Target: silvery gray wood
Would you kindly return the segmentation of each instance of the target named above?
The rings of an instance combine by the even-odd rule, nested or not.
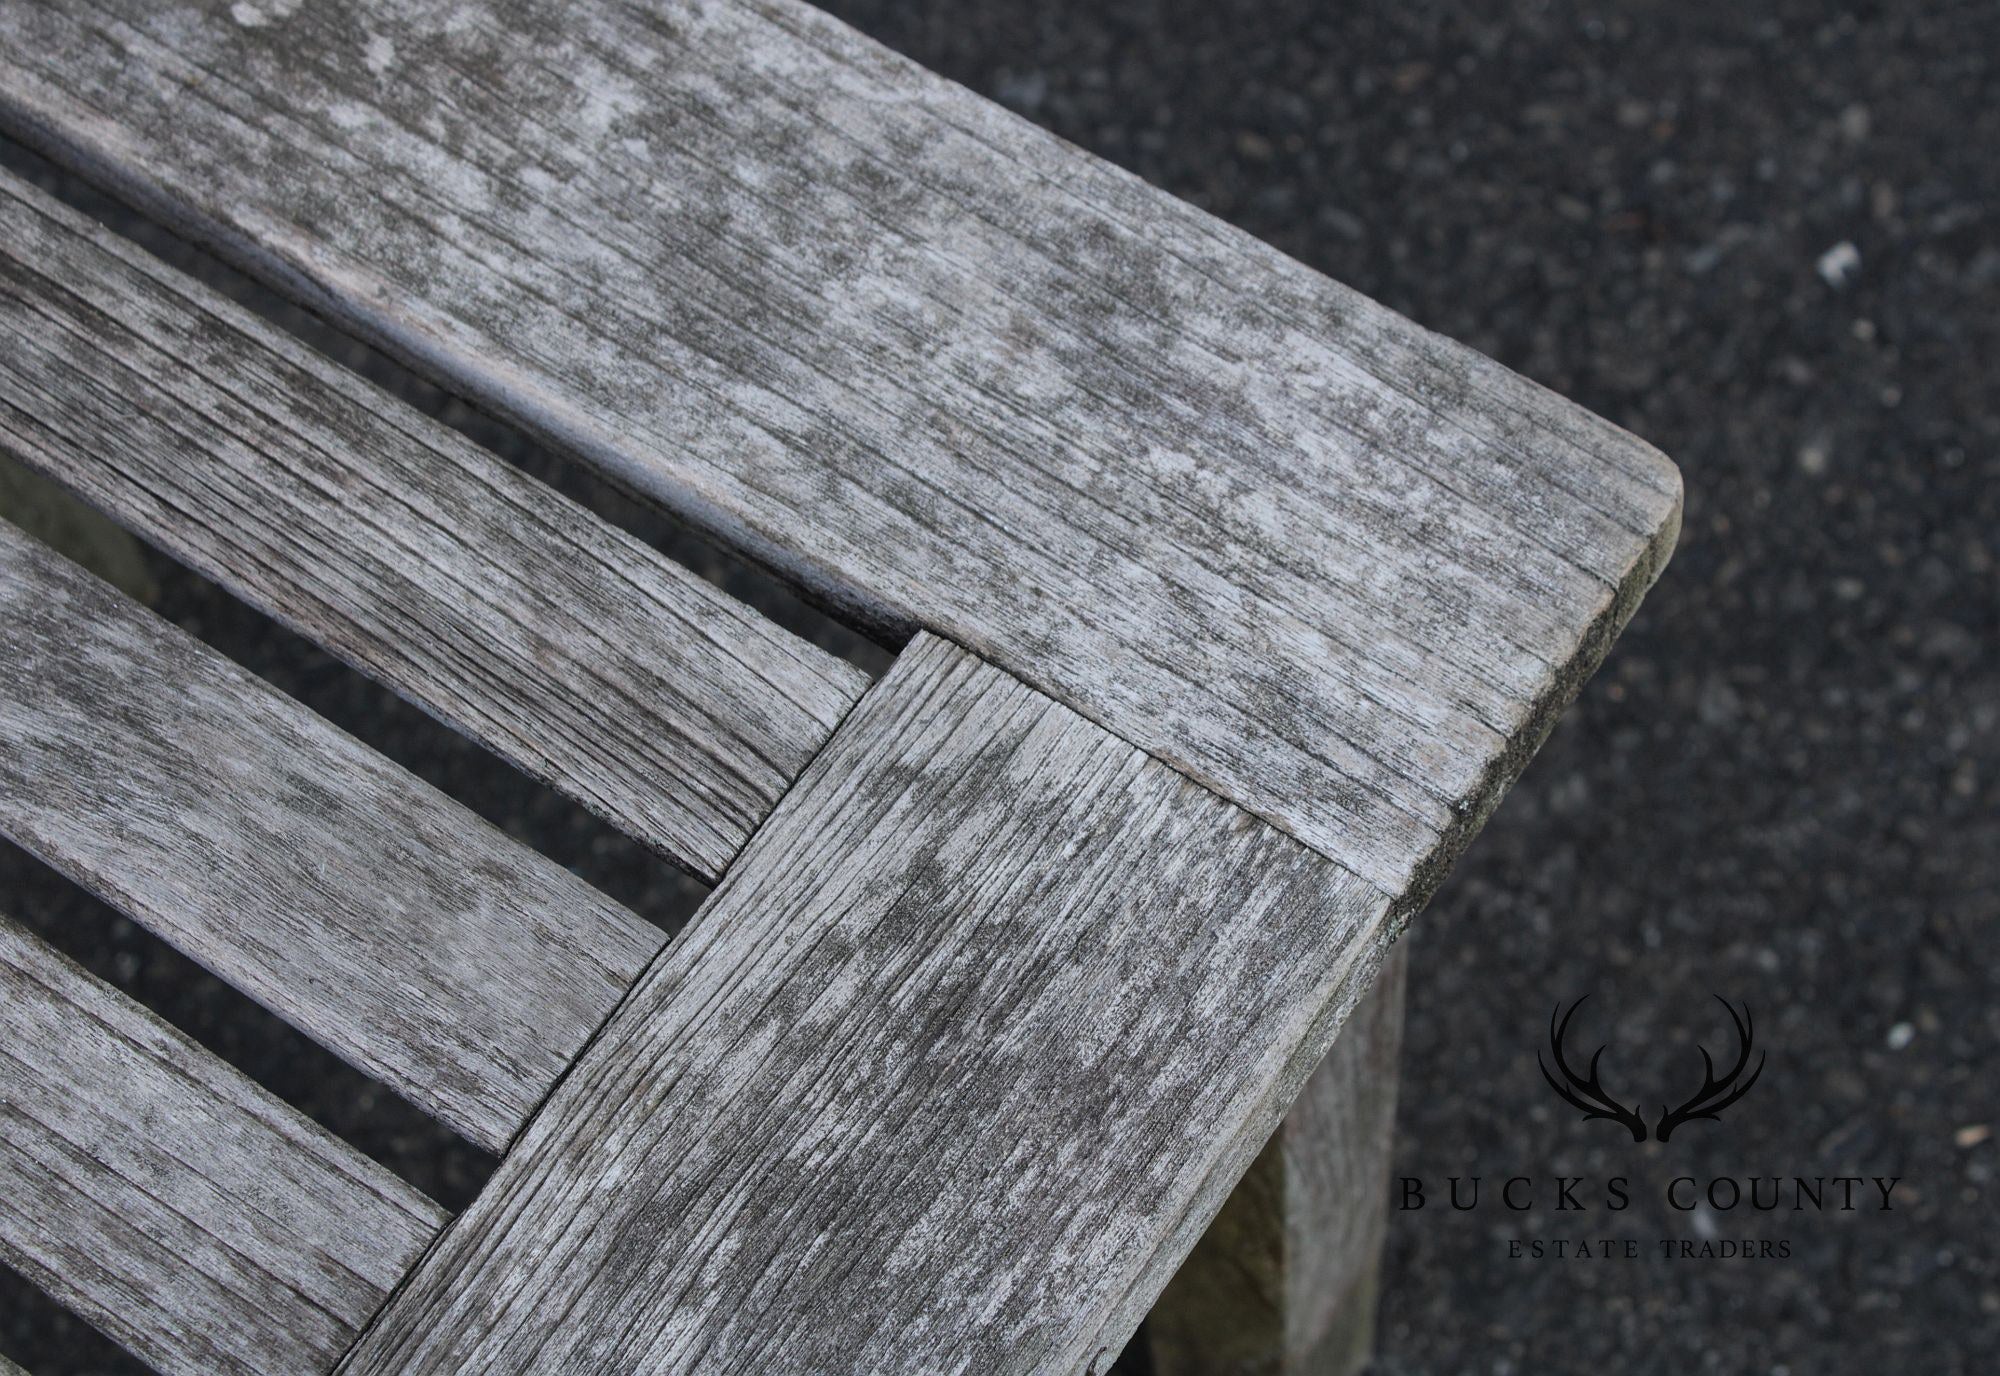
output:
[[[868,680],[857,670],[803,642],[678,565],[10,175],[0,180],[0,443],[132,528],[711,882],[821,744]]]
[[[608,470],[875,622],[945,633],[1396,894],[1430,887],[1506,786],[1664,563],[1679,522],[1680,480],[1669,462],[1629,435],[887,51],[797,0],[570,5],[549,1],[90,0],[54,7],[0,3],[0,123],[455,387]]]
[[[1387,1220],[1389,1174],[1408,947],[1400,941],[1286,1117],[1148,1314],[1147,1331],[1156,1376],[1356,1376],[1369,1362],[1374,1326],[1378,1273]]]
[[[0,522],[0,830],[346,1058],[485,1147],[502,1148],[662,944],[664,936],[582,882],[82,570]]]
[[[412,1187],[328,1134],[143,1008],[89,975],[10,920],[0,915],[0,1259],[168,1376],[326,1371],[444,1223],[444,1211]]]
[[[527,1129],[476,1202],[450,1227],[339,1368],[348,1375],[631,1371],[924,1373],[1105,1370],[1368,987],[1391,935],[1390,901],[1374,887],[947,641],[920,635],[861,702],[679,939],[661,956]]]
[[[0,1376],[28,1376],[24,1370],[4,1356],[0,1355]]]

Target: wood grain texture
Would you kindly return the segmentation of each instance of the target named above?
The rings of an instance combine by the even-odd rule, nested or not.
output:
[[[13,922],[0,915],[0,1259],[168,1376],[262,1375],[326,1371],[443,1224],[445,1213],[415,1189],[328,1134],[143,1008],[90,976]]]
[[[349,1376],[378,1373],[1103,1371],[1276,1122],[1379,966],[1388,937],[1387,899],[1371,886],[965,651],[921,635],[861,703],[684,933],[648,973],[493,1177],[340,1367]]]
[[[1147,1329],[1155,1376],[1356,1376],[1368,1365],[1373,1339],[1379,1265],[1387,1225],[1388,1185],[1407,969],[1407,943],[1400,941],[1279,1127],[1148,1314]]]
[[[502,1148],[664,941],[660,932],[242,669],[0,522],[0,830],[350,1061],[484,1146]]]
[[[73,5],[0,4],[0,123],[554,444],[584,456],[877,623],[947,634],[1395,894],[1427,889],[1491,807],[1663,565],[1680,520],[1679,475],[1642,442],[885,50],[797,0],[565,4],[552,0],[398,0],[300,5],[290,0],[83,0]]]
[[[651,549],[13,177],[0,180],[0,444],[175,555],[712,883],[866,685],[866,675],[795,637]]]

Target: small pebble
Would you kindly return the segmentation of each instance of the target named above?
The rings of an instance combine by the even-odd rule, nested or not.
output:
[[[1721,1230],[1715,1212],[1704,1203],[1697,1203],[1690,1217],[1692,1228],[1697,1236],[1706,1240],[1713,1240],[1720,1236]]]
[[[1861,266],[1861,258],[1859,252],[1851,242],[1843,240],[1827,250],[1818,258],[1816,266],[1818,274],[1831,286],[1838,288],[1845,285]]]
[[[1991,1128],[1987,1123],[1965,1125],[1956,1130],[1953,1136],[1954,1144],[1961,1149],[1969,1149],[1985,1142],[1991,1138]]]
[[[1885,1041],[1888,1047],[1894,1051],[1901,1051],[1908,1047],[1916,1036],[1916,1029],[1912,1023],[1906,1021],[1897,1023],[1888,1030]]]
[[[1253,132],[1245,131],[1238,134],[1236,141],[1237,152],[1245,158],[1253,161],[1262,162],[1270,161],[1275,154],[1275,148],[1271,141],[1263,136]]]

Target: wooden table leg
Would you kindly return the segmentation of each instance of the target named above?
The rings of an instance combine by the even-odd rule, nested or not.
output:
[[[1386,1227],[1387,1193],[1407,960],[1405,938],[1391,950],[1375,986],[1358,1006],[1292,1110],[1155,1305],[1147,1324],[1157,1376],[1347,1376],[1363,1369],[1371,1355],[1379,1259]]]

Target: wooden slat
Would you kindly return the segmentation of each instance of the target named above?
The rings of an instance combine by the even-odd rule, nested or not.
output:
[[[5,917],[0,917],[0,1258],[168,1376],[321,1372],[332,1364],[446,1220],[442,1210],[409,1185],[329,1135],[144,1009],[90,976]]]
[[[1393,892],[1428,886],[1482,818],[1660,569],[1679,525],[1679,476],[1647,445],[884,50],[798,0],[570,4],[551,1],[82,0],[68,6],[0,5],[0,122],[537,433],[605,467],[872,619],[948,634]]]
[[[472,1207],[449,1229],[341,1368],[346,1373],[625,1371],[935,1373],[1103,1370],[1276,1122],[1381,963],[1389,902],[1371,886],[964,651],[923,635],[871,691],[700,912],[565,1079]]]
[[[1388,1222],[1389,1177],[1409,944],[1395,945],[1365,999],[1358,1005],[1279,1127],[1149,1312],[1146,1325],[1154,1376],[1357,1376],[1370,1364],[1381,1253]]]
[[[9,175],[0,180],[0,443],[153,541],[704,878],[716,879],[867,683],[861,672],[808,645],[651,549]]]
[[[27,1376],[23,1369],[3,1355],[0,1355],[0,1376]]]
[[[501,1148],[664,941],[657,930],[219,655],[0,521],[0,831],[132,916],[301,1029],[483,1145]]]

